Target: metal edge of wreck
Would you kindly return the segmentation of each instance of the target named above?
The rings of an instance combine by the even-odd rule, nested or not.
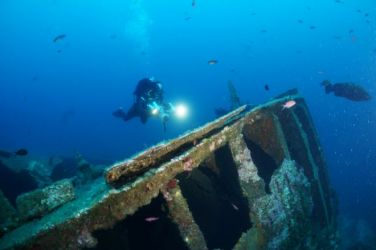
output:
[[[167,155],[173,151],[187,144],[190,146],[194,145],[206,135],[213,131],[222,127],[229,123],[229,121],[233,121],[240,117],[238,116],[247,109],[245,105],[220,118],[194,130],[188,132],[177,138],[166,143],[163,142],[144,151],[139,153],[128,160],[115,164],[107,169],[105,173],[105,178],[108,183],[114,185],[122,178],[137,176],[140,173],[147,171],[147,169],[159,163],[157,159]]]
[[[78,199],[69,203],[38,221],[27,223],[0,238],[0,249],[78,249],[91,246],[96,243],[91,233],[100,229],[110,229],[118,222],[133,214],[141,207],[149,204],[155,197],[166,192],[166,185],[178,175],[186,170],[188,164],[190,169],[196,169],[201,163],[218,149],[229,143],[233,154],[233,159],[237,158],[236,154],[249,150],[243,140],[243,127],[267,118],[272,120],[276,136],[280,139],[279,146],[284,159],[290,160],[290,146],[284,137],[286,127],[281,126],[279,119],[281,115],[295,111],[282,109],[282,104],[289,100],[296,100],[297,106],[305,108],[304,112],[315,138],[315,146],[321,151],[317,135],[303,98],[294,92],[294,94],[280,97],[245,113],[245,107],[240,108],[227,115],[179,137],[166,144],[162,143],[143,152],[128,160],[115,164],[106,170],[105,179],[101,180],[96,193],[82,201]],[[207,249],[205,239],[189,209],[178,185],[169,192],[170,198],[164,199],[171,211],[171,220],[178,225],[181,237],[190,249]],[[289,182],[288,173],[278,170],[295,166],[290,163],[281,162],[282,157],[278,154],[273,158],[278,158],[278,168],[271,178],[272,193],[268,194],[263,191],[266,184],[259,178],[255,178],[251,187],[246,182],[241,184],[249,201],[249,206],[254,206],[253,203],[260,204],[260,207],[270,208],[265,202],[270,201],[271,197],[275,197],[283,205],[285,201],[277,195],[275,190]],[[253,212],[249,215],[255,226],[241,236],[233,249],[265,249],[268,245],[268,241],[275,242],[282,239],[271,235],[285,231],[273,231],[263,220],[262,214],[257,214],[258,209],[252,208]],[[317,176],[315,182],[323,183],[325,187],[320,195],[320,201],[327,205],[331,202],[328,196],[328,181],[325,161],[321,153],[319,163],[316,167],[321,175]],[[334,221],[333,209],[326,207],[325,209],[327,223]],[[237,162],[237,168],[249,167],[253,160],[246,158],[248,166],[244,166],[244,158]],[[298,127],[302,127],[298,116],[298,121],[293,121]],[[312,138],[303,146],[311,147]],[[253,166],[254,177],[258,177],[257,169]],[[313,158],[313,163],[305,168],[310,168],[318,161]],[[66,215],[71,210],[77,209],[74,214]],[[133,178],[121,179],[125,175],[129,175]],[[303,130],[298,129],[301,136]],[[249,194],[257,190],[257,194]],[[175,208],[181,206],[181,211]],[[332,223],[323,226],[330,227]],[[161,161],[157,160],[166,157]],[[300,174],[299,170],[296,175]]]
[[[150,203],[152,199],[158,195],[166,184],[178,174],[184,172],[184,163],[190,162],[192,168],[197,167],[201,161],[213,151],[224,144],[231,133],[234,133],[238,127],[238,122],[228,127],[227,127],[209,139],[204,139],[198,144],[186,152],[171,159],[157,168],[150,169],[131,182],[124,185],[121,188],[115,189],[102,188],[106,191],[101,193],[91,201],[82,204],[80,199],[75,200],[52,213],[47,215],[40,220],[27,223],[0,238],[0,249],[76,249],[87,247],[86,243],[91,241],[91,236],[90,232],[100,229],[106,229],[110,228],[117,222],[134,213],[137,209]],[[224,118],[218,120],[218,123],[225,124],[229,119],[243,111],[245,107],[242,107]],[[204,126],[205,130],[211,130],[218,125],[217,123],[212,126]],[[69,211],[74,209],[78,211],[70,216],[65,216]],[[78,209],[79,205],[83,206]],[[187,138],[186,134],[183,138]]]

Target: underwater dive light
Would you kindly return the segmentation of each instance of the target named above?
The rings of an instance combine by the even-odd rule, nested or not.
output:
[[[188,113],[188,109],[186,105],[182,104],[178,104],[177,106],[176,104],[175,111],[175,116],[180,119],[182,119],[186,118],[186,117]]]
[[[152,115],[157,115],[159,113],[159,109],[157,108],[155,108],[151,110]]]
[[[160,111],[161,108],[160,107],[156,102],[154,102],[150,104],[149,103],[148,108],[149,108],[152,115],[158,115]]]

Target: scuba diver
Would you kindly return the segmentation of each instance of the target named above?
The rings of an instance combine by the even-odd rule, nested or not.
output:
[[[133,104],[127,112],[120,108],[113,112],[113,116],[127,121],[133,118],[138,116],[143,124],[147,123],[148,118],[152,116],[158,116],[161,118],[164,128],[164,132],[166,129],[166,124],[169,119],[174,107],[169,103],[165,103],[163,100],[163,91],[161,82],[156,80],[152,78],[144,78],[138,82],[137,86],[133,94],[135,99]]]
[[[324,80],[321,84],[325,89],[326,94],[333,92],[335,96],[342,97],[354,101],[366,101],[371,99],[371,97],[369,93],[359,85],[352,83],[337,83],[333,84],[329,81],[328,80]]]

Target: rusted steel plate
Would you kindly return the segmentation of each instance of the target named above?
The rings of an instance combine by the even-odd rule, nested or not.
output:
[[[120,179],[128,180],[146,171],[153,166],[163,164],[166,159],[168,159],[170,153],[176,150],[184,150],[184,148],[189,148],[194,145],[212,132],[223,127],[227,124],[239,118],[238,115],[246,110],[246,104],[230,113],[206,125],[191,132],[187,133],[176,139],[171,141],[166,144],[162,143],[155,146],[141,153],[129,160],[124,162],[118,163],[106,170],[105,177],[108,184],[115,184],[120,181]]]

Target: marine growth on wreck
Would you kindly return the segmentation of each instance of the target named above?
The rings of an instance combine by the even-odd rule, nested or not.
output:
[[[201,249],[337,249],[335,197],[329,183],[325,159],[305,101],[295,90],[290,92],[250,110],[243,106],[197,129],[168,142],[163,142],[140,153],[131,158],[108,167],[103,175],[99,175],[84,162],[80,163],[80,177],[68,177],[41,188],[35,187],[11,201],[0,191],[0,249]],[[282,107],[290,100],[295,104],[287,108]]]

